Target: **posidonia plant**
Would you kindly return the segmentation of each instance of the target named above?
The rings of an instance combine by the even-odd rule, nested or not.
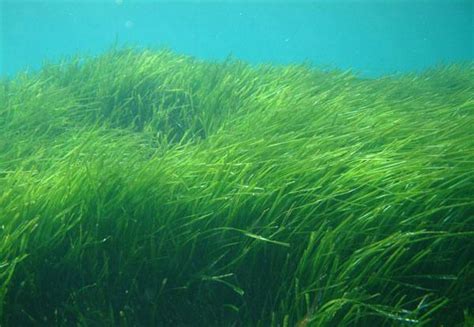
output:
[[[473,318],[474,295],[474,65],[470,63],[439,67],[425,72],[366,80],[347,72],[330,71],[304,65],[286,66],[252,66],[234,59],[212,63],[163,51],[111,50],[97,57],[78,57],[45,66],[39,72],[21,74],[0,83],[0,321],[2,326],[38,325],[211,326],[377,326],[469,325]]]

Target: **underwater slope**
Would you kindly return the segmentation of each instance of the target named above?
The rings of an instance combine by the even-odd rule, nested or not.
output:
[[[0,84],[0,321],[2,326],[36,325],[209,326],[332,326],[455,325],[472,324],[474,301],[474,68],[472,63],[442,67],[421,74],[363,80],[347,73],[323,71],[305,66],[250,66],[234,59],[219,63],[202,61],[165,51],[114,50],[95,58],[77,58],[43,68],[39,73],[19,75]]]

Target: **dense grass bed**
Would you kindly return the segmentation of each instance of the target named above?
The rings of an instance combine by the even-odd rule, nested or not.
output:
[[[219,63],[202,61],[165,51],[112,50],[98,57],[70,59],[60,64],[49,64],[35,74],[21,74],[0,83],[0,325],[135,326],[472,326],[474,310],[474,65],[470,63],[441,67],[419,74],[366,80],[344,72],[325,71],[307,66],[250,66],[233,58]]]

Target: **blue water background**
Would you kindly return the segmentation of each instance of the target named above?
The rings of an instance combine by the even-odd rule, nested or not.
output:
[[[473,60],[474,28],[474,0],[418,1],[389,0],[385,1],[232,1],[190,1],[179,2],[115,0],[105,1],[44,1],[0,0],[0,75],[10,76],[24,69],[34,70],[41,66],[45,59],[53,60],[79,52],[85,54],[98,54],[110,48],[114,43],[157,48],[165,46],[179,53],[210,59],[223,59],[230,55],[254,63],[273,63],[282,64],[308,61],[316,65],[350,69],[365,76],[369,76],[421,70],[437,64]]]

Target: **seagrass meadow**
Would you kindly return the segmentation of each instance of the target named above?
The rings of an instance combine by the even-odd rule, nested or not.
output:
[[[303,65],[250,65],[233,58],[217,62],[205,61],[164,50],[113,49],[97,57],[85,56],[47,64],[38,72],[18,74],[0,82],[0,326],[8,326],[360,326],[473,326],[474,312],[474,64],[470,62],[437,67],[423,72],[368,79],[355,74]]]

